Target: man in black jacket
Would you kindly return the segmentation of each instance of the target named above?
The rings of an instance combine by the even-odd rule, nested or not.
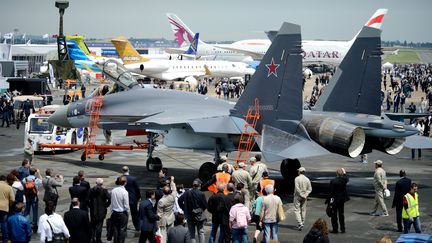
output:
[[[96,181],[96,186],[95,186],[89,190],[89,200],[90,216],[92,232],[92,238],[93,242],[98,243],[102,243],[101,238],[103,223],[107,213],[107,209],[110,205],[111,201],[110,196],[107,189],[103,188],[103,178],[97,178]]]
[[[136,231],[139,231],[140,227],[139,228],[138,209],[138,203],[141,198],[140,189],[138,185],[135,177],[130,175],[129,173],[129,169],[127,166],[123,166],[122,169],[123,174],[127,179],[127,183],[124,188],[128,191],[129,199],[130,214],[131,214],[134,227]]]
[[[230,237],[229,230],[230,232],[229,223],[229,210],[227,204],[226,206],[226,201],[224,193],[224,184],[217,184],[217,193],[211,196],[208,201],[208,210],[212,215],[212,226],[209,241],[211,243],[215,242],[216,234],[219,227],[220,227],[220,231],[219,238],[218,242],[230,242]]]
[[[347,176],[344,168],[339,168],[336,172],[336,178],[332,179],[330,183],[330,193],[326,203],[330,203],[333,209],[331,217],[332,227],[333,228],[332,233],[338,233],[338,215],[339,217],[340,231],[345,234],[344,208],[344,203],[349,200],[347,191],[346,186],[349,180]]]
[[[155,234],[157,227],[156,222],[160,219],[156,212],[156,208],[154,207],[155,199],[155,192],[151,190],[146,192],[146,199],[141,201],[139,208],[139,218],[141,234],[140,233],[139,243],[144,243],[148,240],[151,243],[156,243]]]
[[[64,221],[70,233],[69,243],[86,243],[90,242],[91,236],[91,230],[88,215],[86,211],[80,209],[80,203],[78,198],[72,198],[72,204],[73,208],[64,214]]]
[[[396,207],[396,217],[397,225],[398,229],[397,230],[398,232],[402,232],[402,215],[403,201],[404,195],[405,195],[410,191],[411,183],[411,179],[407,178],[405,170],[400,170],[400,178],[396,183],[394,196],[392,205],[392,209]]]
[[[80,178],[77,176],[76,175],[73,179],[73,186],[71,187],[69,187],[69,191],[71,199],[76,198],[78,198],[80,202],[80,209],[87,211],[88,211],[87,201],[88,199],[87,189],[84,187],[80,185]],[[71,204],[70,209],[72,209],[73,205],[74,204]]]
[[[207,208],[207,202],[204,193],[200,191],[201,185],[202,183],[200,179],[195,179],[193,182],[193,188],[182,195],[178,200],[178,204],[184,211],[192,243],[197,243],[195,232],[198,234],[198,243],[204,243],[204,227],[205,217],[204,212]]]

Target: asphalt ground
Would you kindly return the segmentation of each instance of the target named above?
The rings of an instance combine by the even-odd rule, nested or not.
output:
[[[411,150],[405,149],[401,153],[392,156],[379,152],[369,153],[369,164],[361,164],[358,158],[353,159],[337,155],[330,155],[300,160],[307,170],[306,175],[311,179],[313,190],[308,200],[306,221],[305,228],[301,231],[296,230],[296,222],[293,210],[292,198],[279,171],[280,163],[274,163],[267,165],[272,169],[270,176],[276,180],[277,193],[283,200],[287,218],[279,227],[279,242],[301,242],[304,236],[317,218],[325,218],[331,230],[330,218],[326,216],[324,203],[328,188],[329,181],[334,177],[337,168],[344,167],[348,173],[350,180],[348,187],[351,200],[345,204],[346,234],[329,234],[331,242],[374,242],[388,234],[394,242],[400,234],[396,231],[395,210],[391,208],[391,201],[393,196],[395,183],[400,169],[405,169],[409,177],[415,182],[419,183],[420,207],[422,229],[424,233],[432,234],[432,211],[431,207],[432,191],[432,150],[422,150],[422,160],[411,160]],[[72,185],[72,179],[79,170],[84,170],[88,181],[94,186],[96,178],[100,177],[104,179],[104,185],[109,189],[113,188],[115,179],[120,175],[120,170],[123,165],[128,165],[132,175],[136,176],[142,191],[156,188],[157,172],[147,172],[145,167],[146,151],[117,151],[107,154],[104,161],[100,161],[96,157],[85,162],[80,161],[81,151],[69,152],[46,153],[36,155],[33,165],[43,171],[48,168],[53,168],[56,173],[64,175],[65,179],[64,187],[59,190],[60,196],[57,212],[62,215],[68,210],[70,201],[68,187]],[[212,161],[213,152],[200,152],[189,150],[167,148],[163,145],[159,145],[153,155],[162,158],[165,167],[169,168],[169,174],[175,177],[176,183],[191,187],[192,180],[198,176],[198,169],[203,162]],[[7,128],[0,128],[0,170],[2,174],[7,174],[13,169],[19,167],[23,158],[24,125],[18,131],[15,127]],[[377,159],[384,160],[384,168],[387,172],[389,188],[392,192],[391,198],[385,201],[391,216],[381,217],[368,216],[374,204],[373,176],[374,166],[372,162]],[[134,231],[130,218],[127,242],[138,242],[139,232]],[[124,138],[125,131],[115,131],[113,137],[115,143],[126,143],[133,138]],[[309,95],[314,82],[314,78],[306,81],[305,95]],[[56,103],[61,99],[62,91],[54,91]],[[255,228],[253,224],[249,228],[249,236],[250,242]],[[210,222],[205,225],[206,240],[210,231]],[[413,99],[417,100],[422,95],[418,92],[414,92]],[[43,203],[39,204],[39,214],[43,214]],[[33,235],[31,242],[38,242],[38,235]],[[100,144],[104,141],[103,136],[99,135],[97,139]],[[209,90],[209,95],[214,95],[213,84]],[[234,152],[228,158],[235,158]],[[140,141],[146,141],[146,138],[139,138]]]
[[[395,157],[379,152],[375,152],[369,155],[369,164],[361,164],[358,159],[352,159],[337,155],[331,155],[301,160],[302,166],[306,167],[306,175],[311,179],[313,190],[308,200],[306,222],[304,230],[300,231],[295,230],[296,222],[293,210],[292,195],[288,193],[281,175],[278,171],[279,163],[268,164],[271,169],[270,176],[276,180],[276,187],[277,193],[283,200],[287,218],[279,227],[279,236],[280,242],[301,242],[304,236],[317,218],[325,218],[330,228],[330,219],[325,214],[325,198],[327,194],[329,180],[334,177],[337,168],[344,167],[350,178],[348,189],[351,199],[345,205],[346,234],[329,234],[331,242],[373,242],[388,234],[394,241],[399,235],[396,231],[395,212],[391,207],[391,198],[385,201],[390,213],[390,217],[380,217],[368,216],[373,207],[374,199],[373,179],[374,167],[373,160],[380,159],[384,161],[384,168],[387,172],[389,187],[393,194],[398,175],[399,169],[405,169],[409,177],[415,182],[419,183],[421,221],[423,232],[432,234],[432,211],[431,207],[432,193],[432,150],[423,150],[423,156],[421,160],[411,160],[410,150],[405,149]],[[79,170],[84,170],[88,181],[94,186],[96,178],[100,177],[104,179],[106,188],[113,188],[116,177],[120,175],[120,170],[123,165],[128,165],[132,174],[138,178],[138,183],[143,191],[155,188],[158,174],[154,172],[148,172],[145,167],[146,151],[117,151],[107,154],[104,161],[99,161],[96,157],[85,162],[80,161],[81,151],[52,154],[48,153],[36,155],[33,165],[43,171],[48,168],[53,168],[56,173],[64,175],[65,181],[64,185],[59,191],[61,197],[56,212],[62,215],[68,210],[70,200],[68,191],[68,187],[72,185],[72,179]],[[195,152],[191,150],[169,149],[160,144],[154,154],[162,159],[165,167],[169,168],[169,174],[175,177],[176,183],[191,187],[192,180],[198,176],[198,170],[203,161],[212,161],[212,153]],[[19,167],[23,156],[23,141],[24,133],[22,125],[20,129],[12,128],[0,128],[0,168],[2,174],[6,174],[11,170]],[[130,221],[127,242],[138,242],[139,233],[132,230],[132,225]],[[118,131],[113,134],[115,142],[126,142],[122,131]],[[207,223],[205,229],[207,240],[210,230],[210,223]],[[256,226],[250,225],[249,230],[251,239]],[[34,234],[31,242],[38,242],[38,237]],[[39,213],[43,213],[43,206],[40,202]],[[102,142],[104,137],[99,136],[97,141]],[[235,158],[234,152],[228,158]]]

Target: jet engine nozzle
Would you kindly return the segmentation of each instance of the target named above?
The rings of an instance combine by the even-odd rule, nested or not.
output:
[[[311,118],[303,118],[302,123],[313,140],[325,148],[332,152],[351,157],[357,157],[362,151],[365,144],[365,134],[363,129],[348,123],[332,118],[313,117]]]

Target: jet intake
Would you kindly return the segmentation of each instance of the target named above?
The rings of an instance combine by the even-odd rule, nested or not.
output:
[[[305,127],[311,138],[316,142],[328,150],[332,152],[351,157],[357,157],[361,152],[365,144],[365,134],[363,129],[348,123],[333,118],[311,117],[313,118],[304,117],[302,123]]]

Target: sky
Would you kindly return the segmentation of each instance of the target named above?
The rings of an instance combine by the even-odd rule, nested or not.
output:
[[[199,32],[201,40],[226,41],[234,41],[255,38],[266,38],[263,30],[278,30],[283,21],[300,24],[302,29],[302,38],[306,40],[349,40],[355,35],[378,8],[388,8],[389,12],[384,19],[382,39],[421,42],[432,42],[432,33],[431,29],[432,19],[432,0],[330,0],[326,1],[318,0],[305,1],[301,0],[161,0],[69,0],[69,6],[64,16],[64,34],[77,34],[93,38],[107,38],[119,36],[142,38],[164,38],[172,40],[174,37],[166,17],[167,12],[175,13],[195,32]],[[48,34],[52,35],[58,33],[59,18],[58,9],[54,6],[55,0],[0,0],[0,31],[2,35],[17,29],[20,33],[37,34]]]

